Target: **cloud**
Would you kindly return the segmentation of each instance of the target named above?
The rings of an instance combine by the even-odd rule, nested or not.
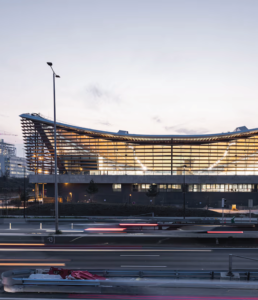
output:
[[[2,114],[0,114],[0,118],[1,117],[7,118],[9,116]]]
[[[190,123],[190,121],[187,122],[182,123],[175,125],[171,126],[167,126],[163,127],[166,129],[164,130],[170,131],[174,130],[175,132],[178,127],[180,128],[182,126]]]
[[[194,120],[189,120],[185,122],[171,126],[166,126],[163,128],[167,131],[169,131],[178,134],[193,135],[197,135],[206,133],[209,131],[205,128],[201,127],[196,127],[197,126],[199,126],[196,123],[197,120],[192,119]],[[205,120],[204,118],[199,118],[198,121],[199,124],[201,120],[201,124],[202,124],[206,121]],[[194,126],[190,126],[190,124],[194,124],[195,122],[195,128]]]
[[[155,122],[160,123],[162,122],[160,118],[157,116],[155,116],[151,118],[155,121]]]
[[[99,106],[100,104],[111,103],[118,103],[122,102],[121,98],[115,93],[109,90],[105,89],[102,88],[97,85],[94,84],[87,87],[86,88],[86,98],[90,100],[92,105],[93,103],[95,107]]]
[[[209,132],[204,128],[191,129],[183,127],[175,129],[176,126],[171,126],[173,127],[166,127],[164,128],[168,131],[174,130],[173,131],[178,134],[193,135],[198,135],[203,134]]]
[[[98,123],[105,126],[112,126],[112,124],[107,121],[99,121]]]

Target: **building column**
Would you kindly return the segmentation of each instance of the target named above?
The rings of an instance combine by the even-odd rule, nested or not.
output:
[[[38,201],[38,197],[39,193],[38,185],[39,184],[35,183],[35,197],[36,203]]]
[[[42,183],[42,204],[44,200],[44,195],[45,197],[44,192],[44,183]]]

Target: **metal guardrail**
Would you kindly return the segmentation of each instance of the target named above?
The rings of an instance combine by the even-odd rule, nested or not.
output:
[[[228,272],[224,270],[211,270],[203,271],[195,270],[197,271],[187,270],[183,271],[175,270],[108,270],[90,269],[86,270],[93,274],[96,274],[107,278],[111,280],[114,278],[126,278],[130,277],[141,278],[150,278],[185,279],[219,279],[221,272]],[[44,284],[58,285],[62,284],[66,285],[67,283],[70,285],[98,285],[99,280],[85,280],[81,281],[77,280],[44,279],[33,279],[29,278],[30,275],[36,273],[36,270],[30,269],[25,270],[19,270],[7,271],[2,273],[2,283],[7,285],[18,284]],[[236,271],[239,273],[241,278],[247,280],[254,279],[258,279],[258,269],[256,270]],[[231,258],[228,273],[232,272],[232,255]],[[247,257],[236,256],[241,258],[245,258]],[[252,259],[258,261],[257,259]]]
[[[227,275],[227,276],[234,277],[234,275],[232,271],[233,267],[232,264],[233,266],[233,257],[236,257],[245,259],[249,260],[258,261],[258,259],[251,258],[240,256],[229,254],[229,269]],[[250,274],[251,272],[247,272],[249,273],[248,277],[249,277],[248,281],[250,278]],[[258,276],[258,273],[256,272],[252,272],[253,273],[257,273]]]
[[[148,213],[136,215],[129,216],[128,218],[135,217],[144,216],[148,216],[149,215],[154,218],[154,212],[149,212],[151,213]]]
[[[207,284],[213,288],[215,287],[221,278],[221,273],[228,273],[224,270],[208,271],[197,271],[157,270],[88,270],[89,272],[106,277],[109,280],[71,280],[44,278],[46,279],[30,278],[28,277],[32,274],[37,274],[41,273],[34,269],[21,270],[13,270],[2,273],[2,283],[6,292],[16,293],[17,292],[30,292],[43,293],[47,292],[60,293],[106,293],[108,288],[110,293],[116,293],[118,288],[120,292],[122,287],[126,294],[132,287],[141,289],[145,286],[159,288],[172,287],[179,283],[180,287],[185,287],[185,284],[191,284],[188,286],[195,287],[197,283],[207,287]],[[254,270],[252,271],[238,271],[240,278],[243,282],[254,280],[258,281],[258,270]],[[44,270],[45,275],[49,270]],[[255,282],[255,289],[257,288],[257,284]],[[139,278],[144,278],[143,280],[139,280]],[[227,278],[231,279],[231,276]]]
[[[98,280],[76,280],[50,279],[38,280],[40,279],[32,279],[22,278],[22,284],[25,285],[45,285],[50,286],[48,285],[56,286],[54,285],[61,286],[75,286],[73,285],[80,286],[98,286],[100,285],[100,281]],[[13,278],[14,280],[18,280],[18,278]]]

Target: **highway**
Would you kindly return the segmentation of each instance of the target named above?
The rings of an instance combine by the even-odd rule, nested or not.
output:
[[[222,231],[226,230],[233,231],[243,231],[245,237],[258,238],[258,233],[257,228],[251,228],[246,225],[242,229],[241,224],[234,227],[228,227],[231,225],[217,225],[213,224],[207,225],[197,225],[191,224],[177,228],[170,228],[173,230],[158,230],[152,226],[146,227],[134,226],[136,227],[119,226],[119,223],[97,222],[75,222],[63,221],[59,223],[59,228],[63,233],[72,235],[77,234],[111,234],[109,233],[120,235],[124,234],[127,235],[136,235],[134,234],[149,236],[154,236],[197,237],[200,232],[202,237],[206,232],[215,230]],[[40,221],[26,222],[26,219],[5,218],[0,224],[0,234],[6,235],[21,234],[53,234],[55,231],[55,224],[50,221]],[[213,237],[221,237],[213,235]],[[241,237],[242,232],[238,237]]]
[[[10,269],[25,268],[48,268],[51,266],[73,269],[114,269],[123,270],[127,269],[150,270],[226,270],[228,267],[228,255],[231,254],[258,259],[258,254],[256,249],[221,249],[167,248],[144,247],[137,246],[130,248],[122,247],[107,248],[103,246],[96,247],[92,246],[77,248],[66,247],[44,248],[37,246],[32,247],[27,245],[15,246],[2,245],[0,248],[0,272]],[[257,290],[221,289],[215,287],[214,289],[198,288],[175,288],[167,290],[165,288],[159,296],[155,296],[153,290],[146,289],[146,295],[104,295],[96,294],[92,295],[60,294],[8,294],[4,292],[0,293],[0,299],[19,299],[23,298],[44,299],[48,298],[55,299],[83,299],[112,299],[137,300],[141,299],[150,300],[180,300],[184,299],[195,300],[199,299],[206,300],[224,300],[228,299],[235,300],[246,299],[253,300],[257,300]],[[249,270],[258,270],[258,262],[234,258],[233,261],[233,269]]]
[[[20,267],[41,267],[56,266],[73,269],[141,269],[156,270],[160,269],[181,270],[219,270],[228,268],[228,255],[231,254],[258,259],[257,249],[191,249],[155,248],[147,247],[149,248],[134,247],[130,250],[123,247],[111,248],[100,247],[68,248],[59,247],[53,248],[30,247],[22,246],[17,247],[13,246],[1,246],[0,251],[0,271]],[[246,260],[234,257],[233,266],[236,269],[258,270],[258,262]]]
[[[204,231],[212,229],[214,226],[189,226],[176,230],[147,230],[131,232],[92,232],[82,233],[84,228],[96,226],[96,223],[78,223],[71,226],[71,223],[60,223],[60,228],[63,232],[62,236],[67,237],[66,245],[58,244],[44,244],[45,238],[54,233],[54,223],[43,222],[40,228],[40,222],[27,223],[23,220],[5,219],[4,223],[0,224],[0,273],[9,269],[26,268],[42,268],[46,269],[52,266],[73,269],[86,269],[149,270],[153,271],[158,270],[228,270],[228,254],[258,259],[257,249],[248,247],[243,243],[243,248],[217,248],[215,241],[217,235],[213,235],[215,248],[210,248],[206,245],[196,244],[195,249],[188,245],[156,243],[156,247],[145,242],[148,236],[160,236],[161,241],[167,241],[167,235],[171,239],[181,236],[185,238],[192,237],[209,237]],[[151,300],[187,300],[207,299],[218,300],[238,300],[242,299],[257,300],[257,290],[246,290],[232,289],[228,290],[216,288],[212,289],[200,288],[169,288],[157,296],[153,295],[153,290],[147,291],[145,296],[129,295],[92,295],[58,294],[54,295],[48,294],[8,294],[0,291],[0,299],[49,299],[76,299],[80,298],[87,299],[113,299],[136,300],[140,299]],[[258,262],[233,257],[233,270],[258,270]],[[128,244],[115,244],[116,237],[129,236]],[[258,231],[248,231],[241,235],[237,234],[233,236],[248,236],[258,238]],[[94,245],[88,244],[87,240],[95,238]],[[102,243],[102,236],[107,238],[108,243]],[[98,224],[97,226],[105,227],[113,224]],[[29,244],[34,242],[38,244],[36,247]],[[129,244],[136,239],[137,243]],[[9,220],[13,224],[9,228]],[[74,240],[69,247],[70,240]],[[14,241],[20,245],[13,245]]]

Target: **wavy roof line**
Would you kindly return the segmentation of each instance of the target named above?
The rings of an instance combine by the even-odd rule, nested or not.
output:
[[[116,132],[111,132],[92,129],[81,127],[63,123],[56,122],[57,127],[62,127],[82,131],[96,135],[103,136],[112,136],[116,138],[120,137],[124,139],[125,138],[142,139],[173,139],[186,140],[193,139],[191,140],[199,139],[203,141],[206,140],[218,140],[223,139],[223,140],[227,139],[228,140],[235,139],[243,137],[248,137],[253,135],[258,134],[258,128],[252,129],[248,129],[240,131],[235,131],[224,133],[211,134],[193,135],[158,135],[128,134],[124,131],[115,133]],[[54,121],[41,116],[38,114],[25,113],[20,115],[21,118],[25,118],[30,120],[35,121],[41,122],[46,124],[53,125]]]

